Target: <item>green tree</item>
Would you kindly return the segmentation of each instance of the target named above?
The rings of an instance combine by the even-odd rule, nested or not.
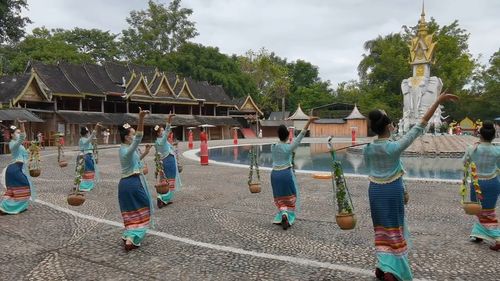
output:
[[[57,29],[53,29],[52,32],[53,36],[58,38],[67,43],[77,48],[79,53],[89,55],[94,62],[102,62],[108,60],[117,60],[119,55],[118,42],[116,39],[118,35],[114,34],[109,31],[104,31],[97,29],[85,29],[77,27],[71,30]]]
[[[160,60],[161,57],[175,50],[189,40],[199,35],[195,27],[195,23],[189,20],[193,12],[191,9],[181,7],[181,0],[174,0],[170,2],[168,6],[149,0],[147,10],[136,11],[132,11],[127,19],[130,26],[128,29],[122,31],[121,43],[121,47],[126,58],[138,63],[154,63]]]
[[[7,43],[17,42],[23,37],[25,33],[24,28],[27,24],[32,23],[30,19],[26,17],[21,16],[21,8],[27,8],[27,0],[2,0],[0,3],[0,44]]]
[[[250,50],[243,56],[239,57],[240,68],[251,77],[257,88],[254,96],[265,113],[269,113],[273,111],[277,111],[283,108],[283,99],[286,99],[290,93],[291,81],[285,59],[281,59],[273,53],[263,48],[256,52]]]
[[[411,76],[412,71],[408,63],[409,59],[409,51],[407,42],[403,39],[401,35],[396,33],[385,36],[378,36],[376,39],[365,42],[364,47],[367,52],[359,64],[358,69],[358,73],[360,77],[360,81],[368,86],[383,86],[388,95],[401,95],[401,81]]]
[[[59,38],[52,36],[49,30],[43,28],[36,28],[33,30],[33,34],[29,35],[22,41],[3,50],[7,56],[8,63],[4,67],[6,73],[18,73],[23,72],[29,60],[34,60],[54,64],[61,60],[75,63],[92,62],[92,58],[86,54],[79,53],[77,48],[65,42]]]
[[[298,61],[288,63],[287,66],[291,82],[290,97],[288,100],[287,106],[290,110],[294,110],[300,104],[303,109],[307,111],[308,109],[333,102],[333,94],[330,88],[330,81],[322,81],[319,75],[319,68],[309,62],[302,60],[296,60]]]
[[[473,119],[491,120],[497,117],[500,117],[500,49],[489,58],[489,67],[482,67],[478,72],[475,78],[475,86],[470,89],[459,93],[460,99],[457,103],[451,105],[447,108],[447,112],[454,120],[460,120],[467,116]]]
[[[173,52],[161,58],[157,64],[150,64],[158,67],[163,70],[167,70],[183,76],[190,77],[197,80],[203,81],[207,81],[212,84],[218,85],[222,85],[226,92],[233,97],[243,97],[256,91],[255,85],[248,75],[242,72],[237,59],[235,56],[231,57],[221,53],[218,48],[212,47],[207,47],[200,44],[186,43]]]

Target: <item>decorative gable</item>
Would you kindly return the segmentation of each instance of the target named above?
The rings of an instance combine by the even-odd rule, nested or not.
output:
[[[183,85],[180,91],[178,92],[177,97],[180,98],[192,99],[194,100],[196,99],[189,88],[189,87],[186,81],[184,79]]]
[[[263,113],[258,107],[253,100],[249,94],[241,106],[239,110],[244,111],[251,111],[259,113],[259,115],[264,115]]]
[[[151,93],[145,81],[143,76],[142,75],[137,78],[137,81],[132,82],[129,87],[130,90],[127,90],[128,94],[127,97],[131,97],[135,98],[146,97],[150,98],[151,97]]]
[[[169,85],[168,81],[165,76],[161,76],[161,80],[159,85],[154,94],[158,97],[170,97],[174,98],[176,97],[174,93],[173,88]]]
[[[14,105],[20,101],[32,101],[36,102],[45,101],[49,101],[50,99],[49,97],[40,85],[37,76],[33,72],[28,82],[24,88],[19,95],[13,101]]]

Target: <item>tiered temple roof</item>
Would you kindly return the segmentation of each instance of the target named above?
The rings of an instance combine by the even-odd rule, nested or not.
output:
[[[10,101],[24,88],[25,84],[31,76],[30,73],[35,74],[42,89],[51,95],[58,96],[82,98],[89,96],[105,97],[110,96],[121,96],[124,100],[128,99],[154,103],[170,103],[195,104],[202,103],[239,109],[240,106],[248,107],[248,103],[254,103],[248,97],[241,101],[232,99],[227,95],[222,87],[218,85],[211,85],[205,81],[198,81],[188,77],[180,79],[176,74],[159,72],[156,68],[131,64],[111,62],[106,62],[101,65],[91,64],[74,64],[63,62],[53,65],[34,61],[29,63],[26,73],[12,77],[3,77],[4,85],[0,85],[0,102],[4,104]]]

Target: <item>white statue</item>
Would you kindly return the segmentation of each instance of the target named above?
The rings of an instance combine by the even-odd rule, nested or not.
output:
[[[422,8],[422,13],[418,25],[418,34],[410,41],[410,63],[413,69],[413,76],[402,81],[401,87],[403,95],[403,119],[399,122],[403,124],[402,133],[408,132],[412,125],[417,124],[437,98],[441,92],[443,84],[440,78],[434,76],[430,78],[430,67],[433,61],[433,56],[435,48],[436,42],[433,42],[433,34],[428,34],[427,25],[425,21],[425,14]],[[428,125],[433,124],[436,129],[442,125],[441,107],[436,110]]]

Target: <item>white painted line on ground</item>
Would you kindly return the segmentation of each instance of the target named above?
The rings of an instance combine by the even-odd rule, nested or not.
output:
[[[281,261],[306,266],[329,269],[368,276],[374,276],[374,271],[338,264],[323,262],[314,260],[282,255],[277,255],[266,253],[251,251],[233,247],[214,244],[198,241],[183,237],[181,237],[158,231],[152,230],[147,232],[152,235],[187,244],[193,246],[206,248],[218,251],[230,252],[236,254]],[[119,227],[123,227],[123,224],[118,222],[87,215],[43,201],[37,199],[35,202],[51,208],[71,215],[77,217],[108,225]],[[424,279],[413,279],[416,281],[424,281]]]

